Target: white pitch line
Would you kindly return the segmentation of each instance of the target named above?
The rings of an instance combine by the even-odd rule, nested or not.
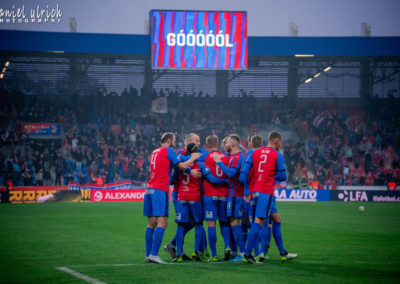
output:
[[[67,267],[56,267],[57,270],[63,271],[75,277],[83,280],[89,283],[96,284],[106,284],[106,283],[99,280],[95,278],[90,277],[84,274],[82,274]]]
[[[140,263],[132,263],[130,264],[99,264],[77,265],[70,265],[68,266],[74,268],[97,267],[114,267],[137,266],[148,266],[152,264]],[[223,262],[215,262],[211,263],[205,262],[197,262],[175,263],[169,263],[167,264],[174,265],[195,265],[199,264],[216,265],[221,264],[219,265],[234,264],[241,264],[242,266],[242,262],[233,262],[225,261]],[[291,260],[286,262],[293,262],[299,264],[333,264],[330,262],[319,261],[321,262],[315,261],[306,261],[295,260]],[[375,264],[378,262],[359,261],[356,261],[352,262],[347,262],[347,264]],[[379,262],[379,264],[396,264],[400,263],[400,261],[394,261],[390,262]],[[267,265],[268,265],[269,260],[263,263]],[[274,262],[270,262],[273,263],[277,263],[280,261],[276,261]]]

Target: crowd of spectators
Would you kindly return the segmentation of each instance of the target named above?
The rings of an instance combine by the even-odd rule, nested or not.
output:
[[[286,98],[263,101],[252,97],[228,98],[210,97],[201,93],[188,95],[175,90],[162,90],[145,96],[143,90],[131,90],[120,95],[43,97],[0,92],[0,187],[10,180],[15,186],[57,185],[75,182],[82,184],[91,183],[111,183],[128,180],[139,186],[147,182],[150,152],[159,146],[159,138],[164,131],[174,131],[177,135],[178,147],[182,147],[184,135],[190,132],[199,133],[203,143],[207,135],[215,134],[222,138],[230,133],[238,133],[245,140],[248,133],[271,130],[285,126],[297,138],[284,142],[284,154],[289,176],[288,182],[293,185],[319,183],[318,188],[335,188],[339,185],[386,185],[388,181],[400,181],[400,120],[396,112],[397,101],[374,99],[362,106],[344,107],[337,103],[324,106],[315,101],[310,103],[288,102]],[[63,134],[57,139],[33,139],[23,131],[23,124],[35,122],[58,123],[63,125]],[[168,113],[164,114],[151,112],[151,104],[154,98],[168,96]]]

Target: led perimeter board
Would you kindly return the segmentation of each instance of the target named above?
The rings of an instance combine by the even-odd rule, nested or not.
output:
[[[150,30],[151,40],[152,68],[157,69],[209,69],[242,70],[247,69],[248,37],[247,36],[247,12],[209,11],[153,10],[150,13],[151,32]]]

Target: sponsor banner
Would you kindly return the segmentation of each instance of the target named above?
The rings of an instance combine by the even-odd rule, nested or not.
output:
[[[144,199],[145,189],[137,189],[133,190],[91,190],[91,201],[95,202],[112,201],[143,201]]]
[[[60,202],[83,202],[90,201],[90,190],[71,191],[67,190],[10,190],[9,201],[12,203],[29,203]]]
[[[57,123],[24,123],[23,122],[21,131],[25,134],[32,138],[56,138],[60,137],[61,133],[62,125]]]
[[[303,201],[307,202],[326,201],[330,201],[330,191],[328,190],[312,190],[292,189],[275,189],[274,192],[277,201]]]
[[[131,189],[135,188],[132,185],[131,181],[126,181],[124,182],[115,183],[109,184],[99,185],[91,184],[81,185],[77,183],[73,182],[71,182],[68,186],[68,190],[116,190],[127,189]]]
[[[400,202],[400,191],[380,191],[358,190],[353,190],[349,191],[345,190],[341,191],[330,191],[332,201],[355,202]]]
[[[18,191],[41,191],[45,190],[47,191],[51,190],[54,191],[68,190],[68,186],[61,185],[63,186],[28,186],[14,187],[13,190]]]
[[[85,189],[77,190],[68,190],[67,186],[20,186],[22,187],[17,187],[12,190],[10,190],[9,194],[5,191],[1,191],[2,202],[8,202],[4,200],[7,197],[11,203],[30,203],[59,202],[63,201],[68,202],[83,202],[90,201],[90,190]]]

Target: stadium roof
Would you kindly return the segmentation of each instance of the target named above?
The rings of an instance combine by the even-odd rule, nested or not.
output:
[[[119,54],[141,54],[145,55],[150,54],[150,40],[149,35],[106,34],[42,32],[0,30],[0,50],[7,51],[24,51],[47,52],[51,51],[55,52]],[[400,56],[400,37],[249,37],[249,56],[292,56],[296,54],[312,54],[316,56]]]

